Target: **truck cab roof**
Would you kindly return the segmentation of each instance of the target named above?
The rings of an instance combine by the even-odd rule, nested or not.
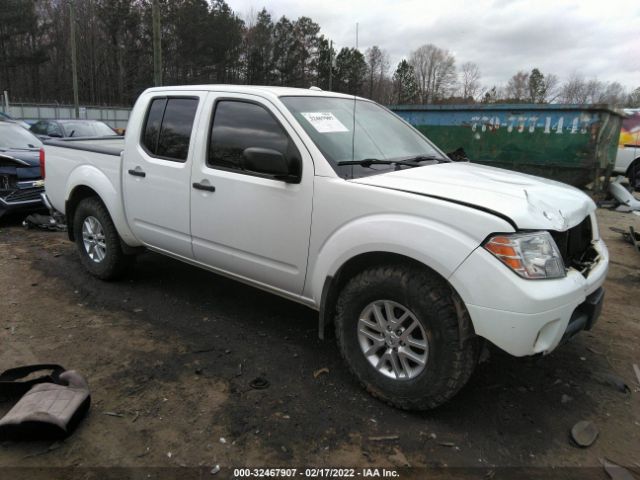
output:
[[[321,90],[317,87],[307,89],[303,88],[284,87],[274,86],[248,85],[220,84],[207,84],[203,85],[191,85],[173,86],[153,87],[146,90],[145,93],[156,93],[182,91],[188,92],[199,91],[225,92],[257,95],[262,97],[271,98],[275,98],[287,96],[306,96],[325,97],[330,96],[332,97],[354,99],[353,95]],[[354,97],[358,99],[367,100],[360,97]]]

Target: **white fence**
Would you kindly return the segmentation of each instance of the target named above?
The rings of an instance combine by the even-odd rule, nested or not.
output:
[[[71,105],[39,104],[15,103],[11,103],[7,109],[4,105],[0,104],[0,110],[17,119],[21,119],[30,123],[42,119],[75,119],[75,108]],[[80,119],[100,120],[106,123],[113,128],[126,128],[131,109],[120,107],[80,107]]]

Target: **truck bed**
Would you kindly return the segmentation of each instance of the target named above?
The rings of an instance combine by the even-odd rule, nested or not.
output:
[[[67,181],[75,176],[92,175],[93,180],[105,186],[106,190],[111,192],[112,196],[102,198],[108,205],[113,213],[122,211],[121,201],[119,197],[119,192],[114,191],[114,186],[119,186],[121,182],[121,154],[124,149],[124,137],[120,136],[110,136],[112,137],[86,138],[51,139],[45,141],[46,173],[45,184],[49,200],[57,210],[64,212],[67,195],[71,192],[67,191]],[[94,176],[97,171],[102,172],[98,177]]]
[[[61,138],[51,139],[44,141],[45,145],[85,151],[96,153],[119,156],[124,148],[124,136],[106,136],[108,137]]]

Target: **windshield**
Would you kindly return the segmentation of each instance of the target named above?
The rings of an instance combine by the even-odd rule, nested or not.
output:
[[[63,127],[65,132],[65,136],[72,137],[84,137],[107,136],[117,135],[117,133],[104,123],[100,122],[83,122],[79,121],[75,122],[71,121],[72,122],[64,122]]]
[[[1,122],[0,125],[0,149],[39,149],[42,145],[39,139],[30,132],[16,124],[11,123]]]
[[[355,178],[398,169],[400,165],[392,164],[339,165],[340,162],[372,159],[381,160],[400,160],[418,157],[435,157],[442,160],[446,158],[421,134],[406,124],[395,115],[377,104],[369,101],[344,98],[316,97],[281,97],[281,100],[302,126],[318,148],[340,176],[344,178]]]

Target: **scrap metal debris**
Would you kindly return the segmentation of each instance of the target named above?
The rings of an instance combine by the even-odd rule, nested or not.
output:
[[[607,460],[607,459],[603,459],[603,466],[605,471],[612,480],[635,480],[635,478],[628,470],[621,466]]]
[[[329,373],[329,369],[325,367],[324,367],[317,370],[313,373],[313,376],[316,380],[320,375],[324,374],[328,374]]]
[[[605,385],[611,386],[615,388],[622,393],[630,393],[631,391],[629,387],[625,382],[625,381],[615,375],[608,373],[601,375],[600,381]]]
[[[391,463],[398,467],[412,467],[408,460],[404,454],[397,446],[394,450],[394,454],[388,456],[388,458]]]
[[[638,383],[640,386],[640,368],[637,364],[633,364],[633,368],[637,378]]]
[[[632,211],[640,211],[640,201],[635,198],[621,183],[624,178],[625,177],[619,176],[609,184],[609,193],[622,205],[628,207]]]
[[[23,227],[27,229],[37,229],[51,231],[65,231],[68,229],[64,223],[60,223],[55,217],[49,215],[37,214],[29,214],[22,223]]]
[[[253,389],[259,390],[268,388],[270,384],[270,382],[266,379],[262,377],[258,377],[254,379],[249,383],[249,386]]]
[[[398,440],[400,436],[396,435],[389,435],[385,436],[375,436],[369,437],[370,442],[371,441],[387,441]]]
[[[622,235],[624,240],[634,245],[634,246],[640,254],[640,233],[639,235],[631,225],[628,230],[626,230],[616,227],[610,227],[611,231],[618,233]]]
[[[576,423],[571,430],[571,436],[575,443],[579,446],[585,448],[590,446],[594,443],[597,438],[599,434],[599,430],[593,422],[587,421],[581,421]]]
[[[455,443],[446,441],[441,441],[443,442],[438,442],[438,445],[446,447],[452,448],[456,447]]]

